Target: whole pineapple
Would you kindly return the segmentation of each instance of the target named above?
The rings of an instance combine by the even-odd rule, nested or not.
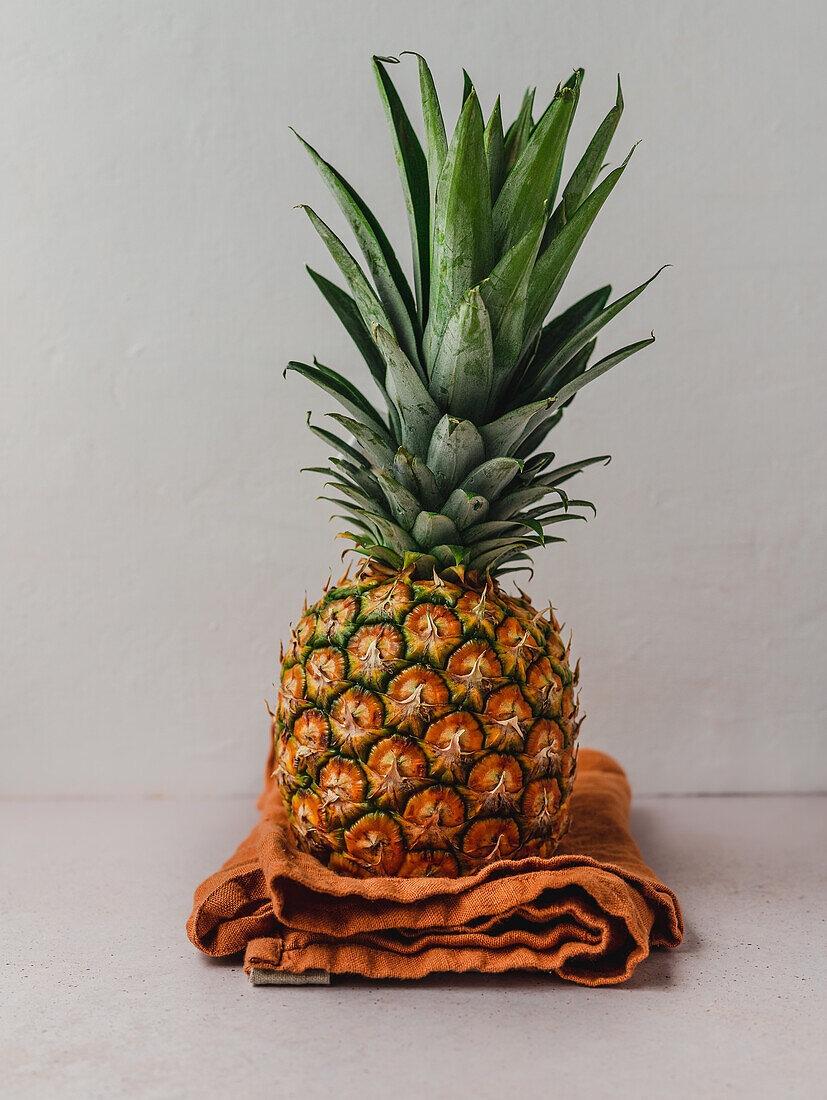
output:
[[[380,225],[351,186],[310,147],[306,146],[360,245],[372,282],[346,247],[313,210],[304,207],[348,285],[349,293],[312,270],[310,274],[362,353],[386,411],[378,411],[358,386],[321,363],[288,365],[334,396],[347,412],[330,414],[340,432],[310,426],[337,455],[323,468],[362,562],[302,614],[286,646],[274,729],[278,783],[298,844],[338,871],[352,875],[469,875],[496,860],[551,855],[565,829],[576,762],[578,669],[572,667],[553,612],[537,613],[525,595],[506,595],[497,580],[529,565],[531,549],[561,539],[546,532],[558,523],[581,518],[589,502],[568,497],[562,485],[603,456],[555,466],[555,454],[538,449],[580,387],[653,341],[634,343],[589,366],[598,331],[645,288],[646,283],[608,305],[610,287],[599,289],[544,324],[586,233],[629,160],[596,183],[623,107],[620,93],[558,198],[563,156],[584,73],[575,70],[535,124],[530,90],[514,123],[504,132],[498,99],[486,124],[467,73],[460,116],[449,145],[431,71],[418,58],[425,140],[423,149],[386,69],[391,57],[372,60],[392,135],[410,221],[415,293],[411,289]]]

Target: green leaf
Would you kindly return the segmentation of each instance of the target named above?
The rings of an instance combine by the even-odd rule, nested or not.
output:
[[[611,286],[606,285],[583,297],[544,326],[541,332],[536,351],[536,359],[543,365],[581,328],[599,314],[605,307],[611,293]]]
[[[509,532],[514,533],[520,525],[516,520],[502,520],[492,521],[488,520],[468,527],[465,531],[463,536],[466,543],[471,546],[490,539],[507,535]]]
[[[374,496],[378,488],[376,480],[370,472],[363,467],[347,460],[332,457],[328,460],[335,466],[342,476],[347,477],[369,495]]]
[[[616,103],[608,113],[599,127],[566,185],[561,200],[550,221],[547,232],[546,243],[550,241],[573,215],[592,189],[603,166],[613,137],[622,114],[624,105],[619,75],[618,78]]]
[[[525,405],[506,413],[494,421],[480,428],[487,454],[498,455],[511,455],[535,424],[535,418],[549,409],[554,400],[550,397]]]
[[[403,562],[403,557],[395,553],[385,546],[370,543],[370,540],[361,540],[353,539],[368,558],[378,560],[388,565],[393,569],[398,570],[402,568]],[[344,533],[346,537],[352,537],[348,533]]]
[[[462,489],[456,488],[451,494],[442,508],[442,513],[452,520],[460,531],[465,529],[483,519],[488,512],[489,502],[484,496],[469,494]]]
[[[388,444],[378,433],[368,426],[341,414],[328,412],[327,416],[339,423],[349,431],[355,438],[372,465],[389,466],[393,464],[394,452]]]
[[[494,352],[489,314],[479,288],[472,288],[463,294],[449,320],[430,372],[429,389],[437,404],[458,418],[469,417],[479,420],[481,411],[487,404],[492,385]]]
[[[432,75],[425,59],[420,55],[412,51],[402,51],[418,58],[419,75],[425,136],[425,140],[429,186],[429,196],[431,210],[434,205],[438,180],[446,158],[448,149],[446,132],[438,97]]]
[[[307,151],[350,225],[372,274],[380,299],[402,346],[415,363],[418,359],[418,326],[416,308],[410,289],[388,240],[377,220],[361,198],[339,172],[320,156],[318,152],[296,133],[298,139]]]
[[[537,544],[536,540],[519,539],[519,540],[506,539],[498,541],[496,545],[489,546],[485,551],[471,554],[468,563],[470,568],[482,572],[488,569],[493,569],[498,562],[506,558],[513,552],[521,552]]]
[[[442,568],[446,568],[461,564],[467,556],[467,551],[463,546],[459,545],[440,544],[433,547],[431,553],[436,558],[438,563]]]
[[[324,441],[327,445],[363,467],[368,467],[368,460],[352,446],[332,433],[311,423],[311,412],[307,412],[306,424],[311,432]]]
[[[504,150],[505,160],[504,169],[506,175],[511,171],[525,148],[534,126],[532,114],[536,88],[528,88],[524,95],[520,111],[516,120],[509,128],[504,138]]]
[[[372,334],[387,367],[386,386],[389,395],[400,412],[403,445],[420,458],[425,458],[433,431],[440,417],[440,412],[411,362],[400,348],[393,335],[381,325],[376,325]]]
[[[384,109],[393,137],[394,150],[404,194],[409,223],[412,245],[413,265],[418,314],[422,325],[427,315],[427,298],[429,286],[430,220],[430,195],[426,157],[396,89],[379,57],[373,57],[373,65]]]
[[[402,555],[407,551],[416,551],[418,548],[411,535],[397,524],[390,520],[364,513],[367,522],[375,531],[377,539],[381,544],[388,547],[398,554]]]
[[[472,92],[465,102],[438,181],[433,214],[429,309],[424,344],[426,363],[433,364],[448,320],[461,296],[485,277],[492,268],[490,185],[483,141],[483,120],[476,94]]]
[[[337,491],[343,493],[368,513],[372,515],[387,515],[388,511],[383,495],[378,492],[378,499],[343,481],[334,481],[325,483]],[[318,499],[327,499],[339,504],[346,504],[346,502],[328,497],[322,497]]]
[[[554,303],[582,244],[598,213],[623,173],[629,161],[630,153],[624,162],[604,179],[578,208],[572,217],[538,257],[530,283],[525,322],[526,341],[530,342]]]
[[[533,131],[519,159],[508,175],[493,208],[493,239],[495,254],[502,255],[517,243],[536,222],[549,199],[563,151],[576,102],[576,93],[570,88],[563,87],[556,95]]]
[[[466,420],[458,420],[445,414],[437,424],[432,435],[427,455],[427,465],[433,472],[438,487],[443,496],[447,496],[470,471],[481,464],[485,459],[484,445],[480,434],[474,424]]]
[[[346,480],[345,476],[329,467],[307,466],[309,467],[301,467],[299,472],[312,472],[329,477],[338,477],[344,480]],[[353,487],[358,487],[358,485]]]
[[[526,483],[530,483],[554,461],[555,453],[550,451],[546,451],[535,455],[524,462],[521,472],[521,480]]]
[[[489,175],[489,180],[492,204],[494,203],[501,189],[505,176],[505,150],[500,97],[498,96],[484,132],[484,145]]]
[[[576,520],[587,522],[587,516],[575,512],[568,511],[545,517],[542,521],[542,526],[547,527],[558,523]]]
[[[558,468],[544,478],[544,483],[550,487],[556,487],[563,482],[590,466],[598,463],[606,465],[611,461],[611,456],[607,455],[602,455],[574,462]]]
[[[496,500],[507,486],[519,472],[520,464],[516,459],[501,456],[489,460],[483,463],[470,473],[461,484],[460,488],[469,494],[483,496],[490,501]]]
[[[556,373],[550,384],[550,388],[556,393],[565,384],[584,373],[588,367],[588,363],[593,353],[597,343],[597,338],[594,338],[583,348]],[[571,399],[564,403],[561,408],[570,403]]]
[[[313,366],[292,360],[284,370],[284,375],[291,371],[298,373],[336,398],[339,403],[363,423],[370,425],[388,443],[392,443],[387,427],[381,417],[371,405],[358,388],[337,372],[318,364]]]
[[[531,535],[524,531],[520,534],[516,530],[514,534],[482,540],[469,545],[469,561],[473,563],[477,562],[488,555],[493,551],[516,548],[525,549],[531,546],[539,545],[542,541],[541,534],[537,536]]]
[[[574,97],[574,107],[568,125],[564,142],[564,150],[567,143],[571,128],[573,119],[579,100],[581,86],[584,73],[584,69],[580,68],[573,72],[571,77],[565,82],[564,87],[572,90]],[[561,178],[564,158],[561,156],[558,161],[556,173],[548,199],[548,208],[552,209],[558,192]]]
[[[522,551],[510,552],[504,552],[488,569],[489,575],[498,577],[519,572],[528,572],[532,578],[534,573],[531,555]],[[506,564],[523,561],[529,564],[510,568],[503,568]],[[553,542],[564,542],[567,540],[560,538],[552,538],[546,537],[544,545]]]
[[[370,333],[375,325],[380,324],[389,329],[393,327],[382,305],[358,263],[343,243],[310,206],[301,206],[325,244],[348,284],[362,318]]]
[[[576,504],[593,507],[589,502],[571,501],[560,487],[561,484],[590,466],[598,463],[607,464],[610,460],[610,456],[602,455],[568,464],[553,471],[532,485],[515,491],[504,496],[490,512],[490,519],[517,519],[519,513],[552,493],[557,494],[560,498],[564,508],[568,509]],[[527,514],[533,516],[539,515],[541,511],[551,511],[551,504],[546,504],[540,509],[534,509]]]
[[[414,495],[397,481],[385,470],[374,466],[373,473],[390,507],[394,519],[406,530],[410,530],[421,509],[421,504]]]
[[[550,381],[554,378],[558,370],[566,364],[599,333],[601,329],[627,306],[633,302],[661,272],[665,268],[661,268],[652,277],[605,308],[568,338],[537,375],[532,387],[532,393],[537,394],[547,392]],[[564,399],[555,394],[555,404],[558,408]]]
[[[387,434],[390,442],[397,445],[400,425],[397,409],[391,401],[386,389],[377,383],[377,387],[382,395],[388,409],[390,421],[390,428],[385,422],[378,410],[374,409],[374,413],[379,419],[379,423]],[[315,356],[312,361],[314,369],[321,371],[331,383],[339,383],[344,382],[352,399],[356,401],[356,395],[369,408],[373,409],[373,406],[358,387],[354,385],[341,375],[320,363]]]
[[[468,97],[474,90],[474,86],[470,76],[467,71],[463,68],[462,72],[463,74],[463,85],[462,102],[463,106]]]
[[[372,500],[381,500],[382,496],[375,479],[363,468],[331,457],[330,461],[336,468],[311,466],[302,468],[301,472],[313,472],[321,474],[334,481],[327,481],[327,484],[338,484],[345,483],[363,493]]]
[[[532,560],[528,554],[520,553],[512,556],[497,564],[496,573],[497,578],[522,572],[527,572],[529,575],[529,580],[533,579],[534,571]],[[504,565],[517,560],[523,560],[529,564],[504,568]],[[546,542],[553,541],[566,541],[563,539],[547,539]]]
[[[332,514],[330,520],[343,519],[358,529],[362,534],[358,536],[352,532],[345,532],[341,533],[341,537],[345,537],[352,538],[357,544],[361,545],[365,539],[365,536],[369,536],[369,541],[373,541],[375,536],[368,525],[359,517],[352,514]]]
[[[606,286],[591,293],[574,304],[543,327],[536,342],[534,351],[525,361],[518,379],[514,379],[509,388],[514,405],[523,404],[537,393],[534,383],[543,372],[551,359],[573,334],[598,315],[605,306],[611,293],[611,286]]]
[[[459,541],[459,533],[453,522],[443,514],[426,511],[422,510],[418,515],[412,529],[412,535],[420,547],[428,550],[441,543],[454,543]]]
[[[527,507],[556,491],[555,486],[542,482],[515,491],[504,496],[492,508],[489,514],[492,520],[512,520]]]
[[[420,501],[424,508],[434,510],[438,509],[442,499],[433,473],[426,464],[413,455],[404,448],[400,447],[394,457],[392,467],[394,478],[405,487]]]
[[[551,430],[560,421],[564,409],[573,401],[573,395],[567,400],[562,402],[558,407],[556,402],[552,403],[547,411],[536,417],[531,426],[529,433],[514,451],[515,457],[524,458],[535,450],[543,441]],[[570,380],[580,376],[586,369],[597,342],[594,338],[554,375],[546,387],[555,393]],[[519,389],[519,394],[523,400],[529,391],[529,387]]]
[[[524,437],[522,442],[514,450],[514,456],[523,459],[532,454],[543,442],[549,433],[561,419],[563,414],[563,408],[557,410],[547,418],[540,417],[538,421],[539,426],[532,426],[528,434]]]
[[[529,282],[541,241],[545,223],[545,208],[535,224],[499,262],[488,279],[481,284],[480,292],[490,315],[493,345],[494,375],[494,395],[499,394],[507,382],[522,350],[525,313]]]
[[[346,501],[337,501],[331,497],[319,497],[318,499],[341,505],[345,509],[341,512],[332,513],[330,517],[331,522],[337,519],[345,521],[363,532],[362,541],[373,543],[381,537],[376,526],[372,521],[376,517],[370,516],[361,519],[361,510],[356,504]]]
[[[564,499],[546,503],[530,509],[517,515],[515,519],[524,517],[543,521],[549,514],[563,510],[567,511],[577,507],[590,508],[595,516],[597,514],[595,505],[589,501],[564,497]]]
[[[384,389],[385,365],[370,335],[370,331],[365,324],[355,300],[346,292],[325,277],[308,266],[306,270],[340,320],[364,359],[374,380]]]
[[[541,543],[545,543],[545,534],[541,523],[532,517],[521,514],[514,518],[521,528],[535,533]]]
[[[600,360],[589,369],[563,386],[555,396],[555,403],[560,405],[569,400],[585,385],[604,374],[613,367],[632,355],[653,343],[655,338],[653,333],[650,338],[629,345]]]
[[[419,569],[423,569],[429,572],[436,568],[439,564],[433,556],[428,554],[424,554],[418,551],[410,551],[405,553],[403,561],[403,569],[407,570],[413,565],[417,565],[416,575],[422,575]]]

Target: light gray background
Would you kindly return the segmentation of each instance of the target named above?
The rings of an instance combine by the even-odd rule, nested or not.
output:
[[[486,111],[499,91],[511,116],[528,81],[545,101],[574,65],[588,70],[572,142],[576,155],[612,102],[619,69],[627,103],[613,159],[645,139],[585,245],[562,305],[609,279],[621,294],[667,261],[674,264],[600,341],[606,351],[656,330],[658,343],[581,395],[557,435],[558,454],[570,458],[609,451],[615,461],[578,483],[599,507],[597,519],[539,557],[531,594],[553,601],[572,628],[583,671],[584,741],[616,753],[644,792],[812,790],[825,787],[825,399],[825,19],[822,3],[679,2],[292,2],[7,0],[0,9],[0,201],[2,601],[2,789],[10,794],[243,793],[258,787],[268,733],[263,700],[276,676],[278,646],[307,591],[314,598],[339,554],[314,477],[297,472],[325,455],[304,426],[305,409],[326,407],[306,383],[280,371],[291,356],[355,365],[345,338],[303,271],[304,261],[332,270],[296,202],[309,200],[340,228],[341,220],[286,126],[291,122],[340,168],[374,206],[407,262],[407,232],[391,150],[369,63],[370,53],[416,49],[429,56],[451,125],[458,110],[463,63],[474,76]],[[410,59],[393,72],[415,108],[415,69]]]

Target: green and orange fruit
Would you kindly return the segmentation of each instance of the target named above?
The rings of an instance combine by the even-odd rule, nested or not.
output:
[[[543,443],[581,387],[653,341],[645,338],[592,363],[597,335],[651,280],[610,303],[610,287],[595,291],[547,321],[583,240],[630,159],[600,177],[623,106],[621,92],[562,189],[562,161],[584,74],[576,69],[535,122],[530,91],[513,125],[503,128],[499,98],[485,120],[475,90],[467,78],[457,125],[449,141],[430,69],[419,57],[424,148],[388,74],[389,58],[374,58],[374,71],[390,127],[411,229],[413,289],[385,234],[359,194],[311,147],[303,143],[336,200],[364,256],[367,271],[315,211],[304,208],[344,278],[346,289],[314,271],[309,272],[358,349],[369,372],[355,382],[318,362],[288,364],[340,403],[331,428],[309,426],[334,454],[320,472],[362,562],[302,613],[285,648],[275,721],[276,775],[292,829],[300,846],[343,875],[454,876],[472,874],[497,861],[550,856],[567,827],[576,763],[578,676],[553,611],[538,613],[525,595],[505,592],[505,577],[529,566],[533,549],[560,540],[558,524],[584,518],[590,502],[570,497],[563,485],[604,456],[560,464]],[[364,393],[368,376],[380,400],[376,406]]]

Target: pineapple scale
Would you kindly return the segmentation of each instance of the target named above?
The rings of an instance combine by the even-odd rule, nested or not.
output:
[[[336,871],[354,876],[466,876],[498,860],[550,856],[567,828],[578,735],[577,668],[572,670],[554,613],[539,614],[525,597],[508,596],[494,581],[471,574],[454,582],[435,575],[432,580],[417,578],[413,569],[396,573],[373,562],[363,562],[353,580],[346,577],[301,614],[284,655],[278,703],[273,722],[278,786],[298,845]]]

